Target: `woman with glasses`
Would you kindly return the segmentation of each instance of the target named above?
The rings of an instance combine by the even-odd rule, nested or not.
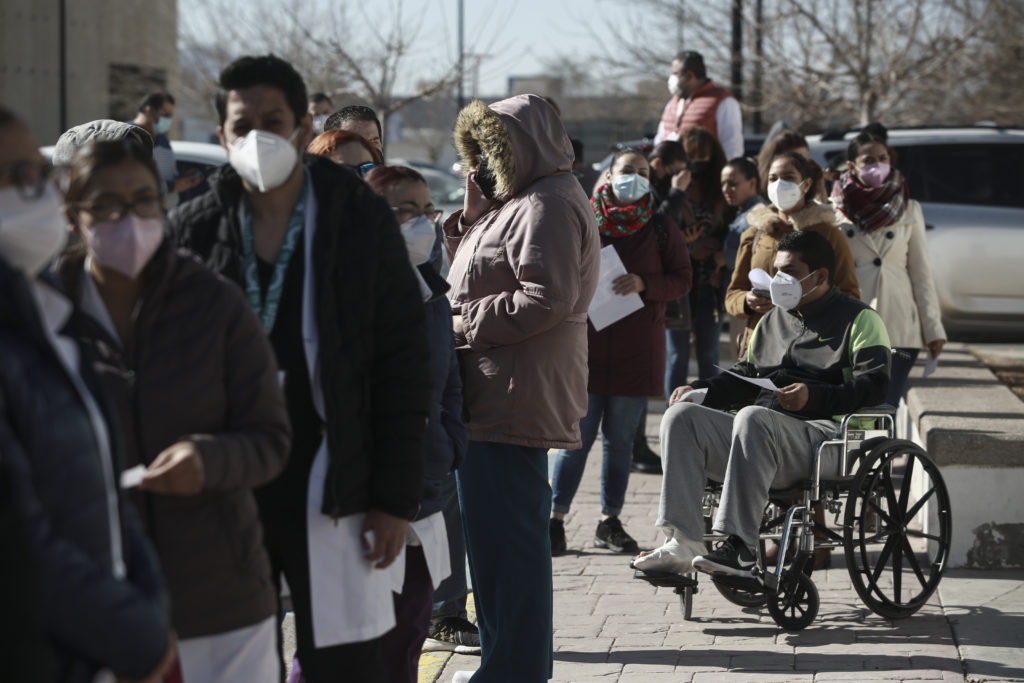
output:
[[[332,130],[322,133],[314,138],[307,147],[306,152],[310,154],[327,157],[339,164],[349,167],[362,176],[366,176],[369,171],[383,163],[383,158],[380,152],[374,145],[358,134],[346,131]]]
[[[12,576],[17,569],[31,569],[32,584],[4,581],[4,592],[16,592],[19,599],[3,600],[7,616],[19,623],[13,638],[4,637],[4,678],[18,681],[56,680],[80,683],[107,678],[158,681],[172,662],[175,650],[166,608],[167,595],[158,564],[131,505],[127,504],[117,484],[123,454],[112,408],[97,387],[88,349],[79,346],[71,332],[73,307],[43,268],[65,245],[67,234],[59,193],[48,179],[49,171],[27,126],[0,106],[0,470],[10,478],[10,504],[16,517],[16,532],[23,536],[31,552],[15,554],[6,544],[1,559]],[[39,630],[49,645],[38,643]]]
[[[279,669],[276,653],[277,596],[272,586],[253,489],[272,480],[285,466],[291,436],[273,354],[258,320],[238,288],[221,279],[164,239],[162,186],[151,156],[136,146],[120,142],[98,142],[79,149],[72,160],[66,202],[66,215],[82,244],[58,263],[58,272],[67,291],[81,309],[76,321],[81,343],[92,351],[101,383],[118,408],[128,473],[139,471],[138,488],[131,492],[161,561],[170,590],[181,672],[187,682],[277,681]]]
[[[467,646],[463,651],[479,650],[479,636],[476,628],[466,620],[465,546],[456,492],[455,469],[460,465],[467,446],[467,433],[462,421],[462,386],[455,350],[451,308],[445,295],[449,288],[430,260],[435,240],[435,226],[442,213],[434,207],[426,180],[414,169],[397,166],[379,166],[365,177],[372,189],[387,200],[401,229],[412,266],[417,274],[426,308],[433,378],[433,391],[426,440],[423,496],[420,509],[409,525],[413,535],[406,549],[405,583],[402,592],[395,596],[397,627],[384,636],[384,661],[389,670],[391,682],[405,681],[416,683],[420,651],[429,632],[433,641],[456,641]],[[452,578],[445,587],[444,601],[456,604],[450,613],[437,615],[437,621],[431,629],[432,606],[435,590],[450,573]]]

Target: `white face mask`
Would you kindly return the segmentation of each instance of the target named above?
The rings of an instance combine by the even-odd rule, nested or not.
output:
[[[793,276],[778,270],[770,284],[770,295],[772,303],[777,307],[787,310],[791,310],[797,306],[804,297],[816,289],[817,285],[804,294],[802,290],[801,283],[815,273],[812,272],[804,278],[798,280]]]
[[[675,74],[671,74],[668,79],[667,84],[668,90],[671,95],[676,95],[680,94],[679,85],[680,87],[680,81],[679,76]]]
[[[298,153],[293,143],[299,131],[298,127],[290,138],[286,139],[267,131],[254,129],[234,142],[229,149],[228,155],[230,164],[247,183],[262,193],[279,187],[289,178],[298,161]]]
[[[804,193],[801,189],[799,184],[780,179],[773,182],[768,185],[767,190],[768,197],[772,204],[782,211],[786,211],[798,204]]]
[[[428,261],[436,238],[434,224],[424,215],[420,215],[404,222],[399,226],[406,245],[412,265],[417,266]]]
[[[635,203],[645,196],[650,190],[650,185],[648,179],[636,173],[630,174],[623,174],[614,178],[612,182],[612,188],[613,192],[618,199],[628,203]]]
[[[160,117],[154,126],[155,132],[159,135],[166,135],[170,130],[172,123],[172,117]]]
[[[52,183],[47,183],[40,198],[24,199],[15,186],[0,189],[0,254],[13,266],[34,278],[52,258],[61,251],[67,240],[67,223],[62,210],[62,199]]]
[[[329,116],[327,115],[318,115],[313,117],[313,130],[314,134],[319,134],[324,132],[324,127]]]

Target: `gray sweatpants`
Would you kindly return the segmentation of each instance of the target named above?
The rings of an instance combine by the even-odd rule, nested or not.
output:
[[[664,473],[657,525],[671,535],[673,529],[692,539],[700,539],[704,533],[702,499],[707,477],[723,483],[723,493],[713,527],[716,532],[738,536],[752,547],[756,542],[770,488],[785,488],[810,474],[817,445],[838,433],[838,425],[829,420],[803,421],[763,407],[747,406],[734,415],[691,403],[677,403],[666,410],[661,425],[660,438],[661,454]]]

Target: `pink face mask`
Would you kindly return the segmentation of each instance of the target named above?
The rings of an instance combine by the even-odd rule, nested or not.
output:
[[[881,186],[889,175],[891,168],[889,164],[881,162],[877,162],[865,166],[860,169],[859,176],[862,182],[869,187],[876,188]]]
[[[90,229],[87,242],[90,251],[102,265],[125,275],[133,279],[137,278],[163,240],[163,218],[141,218],[127,211],[119,220],[95,223]]]

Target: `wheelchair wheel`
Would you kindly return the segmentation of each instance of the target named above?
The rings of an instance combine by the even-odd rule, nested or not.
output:
[[[820,604],[819,594],[811,578],[803,573],[785,570],[780,580],[777,593],[767,595],[767,604],[768,610],[774,621],[781,627],[787,630],[802,630],[812,623],[817,615]]]
[[[766,604],[767,599],[764,587],[755,581],[739,581],[735,584],[729,583],[726,577],[714,577],[713,582],[719,593],[728,601],[742,607],[751,607],[758,608]]]
[[[869,451],[861,462],[848,495],[845,512],[844,539],[847,567],[855,589],[866,605],[878,615],[893,619],[908,617],[925,604],[938,586],[948,555],[951,537],[951,513],[948,493],[938,468],[923,449],[911,442],[902,440],[886,440]]]

